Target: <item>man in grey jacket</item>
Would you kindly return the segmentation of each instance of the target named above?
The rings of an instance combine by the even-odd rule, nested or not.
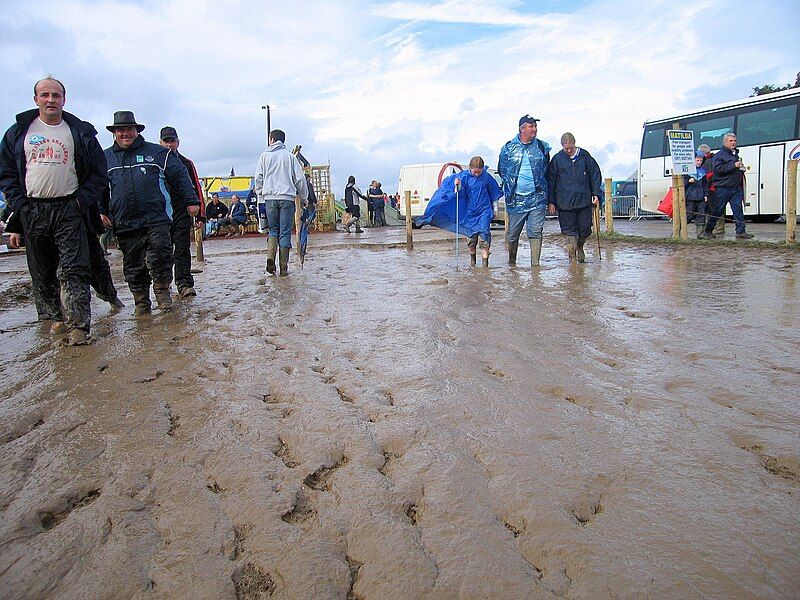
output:
[[[276,272],[275,258],[279,246],[280,250],[279,259],[280,275],[288,275],[288,259],[291,246],[291,233],[295,215],[297,211],[295,198],[299,196],[304,206],[308,201],[308,188],[300,161],[285,147],[285,132],[276,129],[269,132],[269,146],[261,156],[256,169],[254,189],[259,200],[265,203],[269,228],[266,269],[271,275]]]

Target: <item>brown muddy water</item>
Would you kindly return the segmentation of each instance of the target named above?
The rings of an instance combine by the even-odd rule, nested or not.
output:
[[[314,248],[302,273],[293,259],[290,278],[262,278],[263,254],[210,252],[193,301],[179,301],[176,311],[135,321],[128,289],[121,294],[128,306],[116,315],[94,300],[94,345],[60,349],[36,321],[26,273],[18,256],[0,262],[2,387],[0,404],[0,598],[482,599],[567,598],[797,598],[800,594],[800,370],[798,253],[710,246],[677,248],[616,244],[598,261],[570,267],[553,238],[547,238],[542,271],[504,266],[499,247],[488,270],[455,269],[449,245],[420,246],[412,255],[398,249]],[[119,256],[112,263],[119,282]]]

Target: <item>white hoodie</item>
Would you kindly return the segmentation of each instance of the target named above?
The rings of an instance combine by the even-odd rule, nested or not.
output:
[[[298,194],[305,204],[308,197],[308,186],[300,162],[285,146],[283,142],[275,142],[269,146],[260,158],[256,170],[254,188],[259,200],[276,199],[293,200]]]

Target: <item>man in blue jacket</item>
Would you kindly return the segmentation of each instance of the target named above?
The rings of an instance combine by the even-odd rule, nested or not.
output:
[[[188,172],[176,154],[166,147],[147,142],[140,134],[146,127],[137,123],[132,111],[117,111],[114,115],[114,123],[106,128],[114,134],[115,143],[105,150],[110,188],[110,197],[105,197],[101,211],[104,224],[113,228],[123,255],[123,275],[133,295],[135,303],[134,315],[150,314],[151,306],[149,288],[152,283],[159,309],[167,310],[171,308],[170,286],[172,281],[173,257],[171,230],[175,210],[185,210],[194,218],[199,212],[199,200],[190,180]]]
[[[713,183],[716,189],[715,196],[715,203],[712,215],[706,224],[702,237],[708,239],[717,237],[713,232],[719,218],[723,216],[726,206],[730,204],[733,214],[737,239],[750,239],[754,236],[746,232],[743,211],[744,179],[744,166],[738,155],[736,135],[732,132],[723,135],[723,148],[713,156]]]
[[[576,146],[574,135],[568,132],[562,135],[561,140],[562,149],[553,157],[548,170],[548,184],[551,212],[557,209],[559,222],[562,234],[567,236],[567,249],[570,262],[577,260],[581,263],[585,262],[584,242],[591,236],[593,206],[597,204],[603,188],[601,172],[597,163],[585,149]]]
[[[550,157],[550,145],[537,139],[538,119],[525,115],[519,119],[519,133],[515,138],[506,143],[501,150],[498,165],[498,174],[502,177],[508,223],[508,231],[507,240],[510,264],[515,264],[520,234],[525,226],[530,243],[532,267],[539,265],[542,243],[542,233],[548,201],[548,191],[546,178]]]
[[[52,321],[51,333],[68,332],[67,343],[73,345],[88,343],[91,317],[90,305],[91,255],[87,225],[106,185],[106,160],[96,138],[96,128],[63,110],[66,99],[65,86],[59,81],[48,76],[34,84],[34,101],[38,108],[20,113],[0,144],[0,187],[5,195],[12,213],[8,225],[11,247],[19,247],[25,236],[26,254],[39,321]],[[109,270],[108,275],[109,302],[118,301]]]

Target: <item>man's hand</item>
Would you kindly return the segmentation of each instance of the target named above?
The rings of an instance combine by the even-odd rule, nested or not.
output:
[[[198,220],[196,220],[194,224],[195,228],[199,228],[197,229],[203,228],[204,224],[202,221]]]
[[[593,205],[597,205],[599,203],[599,199],[598,196],[594,196],[593,194],[592,199],[592,203]]]
[[[193,217],[196,217],[199,213],[200,207],[197,205],[191,205],[187,207],[188,214]]]
[[[101,220],[104,226],[104,227],[108,229],[112,227],[112,222],[110,218],[107,215],[101,214]]]
[[[460,186],[461,182],[459,178],[456,178],[454,181],[454,183],[456,187]]]
[[[17,233],[11,233],[9,241],[9,247],[15,249],[21,248],[20,247],[22,239],[22,235]]]
[[[552,215],[556,214],[556,207],[554,204],[550,203],[548,205],[548,214]]]

